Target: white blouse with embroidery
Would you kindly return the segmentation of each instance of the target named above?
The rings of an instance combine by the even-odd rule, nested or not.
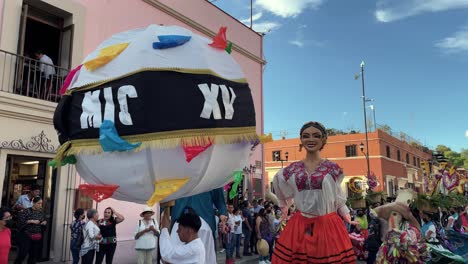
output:
[[[309,174],[306,169],[303,161],[295,162],[285,168],[280,170],[275,176],[273,180],[273,185],[280,207],[289,206],[294,202],[298,210],[302,212],[305,217],[323,216],[330,213],[337,212],[343,216],[349,214],[349,210],[346,204],[346,197],[340,185],[344,177],[342,170],[336,163],[326,160],[322,160],[314,171]]]

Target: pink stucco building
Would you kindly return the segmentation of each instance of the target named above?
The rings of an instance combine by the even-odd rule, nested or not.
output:
[[[255,105],[258,134],[263,134],[263,91],[262,76],[264,64],[262,45],[262,35],[255,32],[206,0],[36,0],[0,0],[0,102],[0,143],[7,142],[0,145],[0,182],[3,192],[1,205],[11,205],[18,194],[27,190],[27,186],[34,183],[42,186],[49,220],[48,233],[44,242],[43,258],[59,262],[69,260],[70,254],[68,248],[69,233],[67,224],[72,221],[72,211],[76,206],[86,204],[76,190],[81,181],[77,175],[73,166],[65,166],[57,170],[53,170],[44,165],[54,156],[58,143],[52,121],[53,112],[56,106],[57,98],[52,94],[41,95],[34,92],[34,85],[29,92],[29,83],[25,84],[28,92],[17,92],[26,89],[19,84],[19,71],[24,81],[26,71],[18,68],[19,62],[29,60],[34,50],[43,49],[52,59],[56,67],[56,83],[60,84],[68,71],[81,63],[85,56],[92,51],[104,40],[116,33],[153,24],[177,25],[185,27],[196,33],[211,37],[215,35],[220,26],[228,26],[228,39],[234,43],[232,55],[242,67],[251,88]],[[139,218],[139,212],[145,206],[108,199],[98,205],[94,204],[102,215],[104,208],[109,206],[124,214],[126,221],[118,226],[118,238],[120,246],[132,247],[134,228]],[[246,180],[246,185],[254,184],[261,186],[263,155],[263,150],[259,146],[249,161],[258,169],[250,175],[253,181]],[[47,148],[28,146],[22,147],[15,142],[25,142],[38,136],[46,139]],[[261,187],[257,195],[264,194]]]

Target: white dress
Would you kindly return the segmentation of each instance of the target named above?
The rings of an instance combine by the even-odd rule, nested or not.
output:
[[[320,216],[336,212],[343,216],[349,214],[349,210],[346,204],[346,197],[341,187],[344,176],[342,170],[336,163],[326,160],[322,160],[317,167],[312,173],[307,172],[305,167],[304,162],[300,161],[292,163],[287,167],[279,171],[275,176],[273,180],[274,189],[278,198],[279,206],[282,207],[289,206],[294,202],[297,209],[303,213],[303,216],[308,217]]]

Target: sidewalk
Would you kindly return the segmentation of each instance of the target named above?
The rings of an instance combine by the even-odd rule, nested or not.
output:
[[[118,244],[113,263],[118,264],[136,264],[136,254],[134,248],[134,241],[119,241]],[[255,255],[251,256],[246,256],[241,259],[235,259],[235,264],[253,264],[258,263],[258,255],[253,254]],[[217,255],[217,264],[224,264],[226,255],[225,252],[220,253],[218,250]],[[61,263],[65,263],[69,264],[72,261],[64,262],[55,262],[50,261],[46,262],[40,262],[46,264]],[[358,261],[357,263],[363,264],[367,263],[364,261]],[[153,263],[157,263],[155,258]],[[13,263],[12,261],[8,263]]]
[[[134,241],[119,241],[117,247],[114,257],[113,263],[118,264],[136,264],[136,254],[134,248]],[[249,264],[258,263],[258,255],[254,255],[252,256],[246,256],[239,260],[237,258],[235,261],[236,264],[242,264],[240,263]],[[217,252],[217,264],[225,264],[225,252],[221,253]],[[72,261],[60,262],[46,261],[48,262],[40,262],[44,264],[62,263],[66,263],[68,264]],[[155,257],[153,263],[157,263]]]

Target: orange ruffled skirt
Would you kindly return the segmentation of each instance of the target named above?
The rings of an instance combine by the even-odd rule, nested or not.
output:
[[[356,258],[351,241],[342,219],[336,213],[332,213],[322,216],[310,218],[304,217],[300,212],[296,212],[292,218],[287,223],[285,228],[276,242],[272,258],[272,264],[308,263],[312,264],[351,263],[356,263]]]

